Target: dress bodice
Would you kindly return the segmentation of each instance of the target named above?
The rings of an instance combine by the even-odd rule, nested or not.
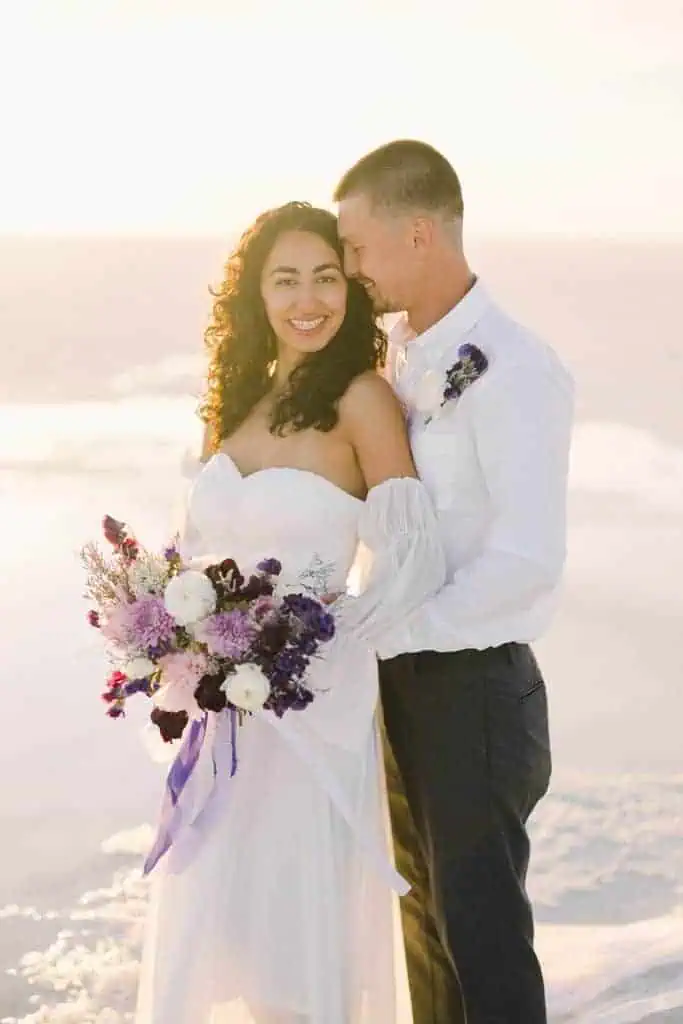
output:
[[[234,559],[243,572],[249,572],[264,558],[276,557],[282,564],[281,584],[324,594],[344,588],[357,546],[359,514],[365,504],[325,478],[312,472],[286,467],[271,467],[243,477],[228,454],[219,452],[200,469],[189,494],[187,532],[189,554]]]

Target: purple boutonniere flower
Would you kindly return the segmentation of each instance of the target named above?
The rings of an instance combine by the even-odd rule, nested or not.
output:
[[[460,397],[467,388],[482,376],[488,367],[488,360],[484,353],[476,346],[467,343],[462,345],[458,351],[459,358],[446,373],[446,385],[444,389],[442,405],[451,399]]]
[[[487,357],[476,345],[465,343],[458,350],[458,359],[446,372],[445,376],[430,370],[419,383],[414,401],[417,410],[425,415],[425,424],[429,423],[446,403],[460,397],[466,389],[478,380],[486,371],[489,365]]]

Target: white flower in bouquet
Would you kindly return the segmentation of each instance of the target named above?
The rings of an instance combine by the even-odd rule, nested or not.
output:
[[[137,657],[130,660],[123,665],[121,670],[129,680],[133,681],[148,678],[155,670],[156,666],[151,660],[145,657]]]
[[[169,581],[164,593],[164,601],[166,608],[179,625],[185,626],[197,622],[215,611],[217,600],[216,592],[209,578],[202,572],[194,570],[188,570],[178,574]]]
[[[246,663],[236,667],[235,671],[228,676],[221,686],[227,700],[239,709],[249,712],[256,711],[262,708],[270,693],[270,684],[264,673],[257,665]]]

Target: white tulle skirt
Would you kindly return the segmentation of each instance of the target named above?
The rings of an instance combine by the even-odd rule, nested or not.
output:
[[[249,718],[237,733],[238,769],[230,778],[231,746],[228,718],[219,717],[214,734],[208,737],[192,784],[200,786],[215,762],[217,773],[210,795],[194,824],[183,827],[170,851],[155,868],[139,990],[136,1024],[392,1024],[396,1020],[395,945],[395,888],[400,888],[390,863],[385,796],[372,709],[375,696],[367,674],[376,672],[374,660],[346,658],[343,694],[336,686],[304,712],[288,714],[281,722],[267,715]]]

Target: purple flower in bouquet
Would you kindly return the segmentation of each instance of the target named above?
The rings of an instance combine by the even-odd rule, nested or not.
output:
[[[123,686],[123,692],[126,697],[133,695],[136,693],[148,693],[149,689],[149,681],[146,679],[138,679],[127,682]]]
[[[313,693],[304,686],[298,686],[295,692],[288,702],[288,708],[292,710],[304,710],[314,699]]]
[[[130,603],[123,603],[112,609],[101,629],[106,638],[119,645],[145,651],[167,645],[174,638],[175,626],[174,620],[167,611],[162,598],[150,595]]]
[[[216,613],[193,626],[193,634],[199,642],[205,644],[210,654],[222,658],[238,660],[244,657],[250,649],[257,635],[257,628],[246,611],[236,609],[228,612]]]
[[[312,656],[316,651],[319,645],[319,640],[313,635],[307,632],[297,639],[297,647],[301,654],[307,657]]]
[[[173,639],[175,632],[175,624],[174,620],[167,610],[163,598],[150,595],[134,602],[129,606],[131,613],[130,634],[133,645],[138,649],[145,650],[164,645]]]
[[[271,692],[264,706],[266,710],[272,711],[278,718],[282,718],[285,712],[289,710],[303,710],[313,701],[314,697],[311,691],[299,682],[294,683],[290,680],[286,682],[279,682],[271,676]]]
[[[268,558],[261,561],[257,566],[258,571],[267,575],[274,576],[279,576],[282,570],[281,562],[274,558]]]
[[[274,662],[274,671],[277,678],[291,680],[302,675],[305,671],[308,663],[308,658],[301,651],[294,647],[288,646],[277,655]]]
[[[330,640],[334,636],[335,630],[334,618],[317,600],[305,595],[295,594],[286,596],[283,601],[283,608],[292,614],[303,623],[304,627],[308,630],[318,639],[322,641]]]
[[[176,541],[174,541],[165,548],[163,552],[163,556],[167,562],[172,562],[180,557],[178,546]]]

